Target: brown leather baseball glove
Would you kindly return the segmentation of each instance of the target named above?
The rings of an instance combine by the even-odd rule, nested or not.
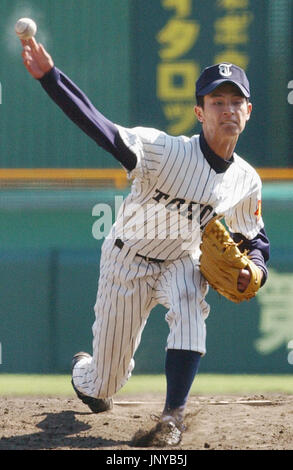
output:
[[[225,226],[217,219],[212,219],[207,225],[203,232],[201,246],[200,269],[202,273],[210,285],[218,292],[230,300],[237,303],[253,298],[259,290],[261,283],[261,270],[249,257],[247,250],[242,253],[238,247],[240,245],[234,242]],[[251,276],[250,282],[244,292],[240,292],[237,287],[238,279],[241,269],[245,269],[250,270]]]

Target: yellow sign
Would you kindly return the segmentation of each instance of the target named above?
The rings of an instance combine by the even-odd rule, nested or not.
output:
[[[281,347],[287,346],[293,339],[293,317],[292,313],[293,291],[293,274],[278,272],[270,270],[268,279],[265,285],[259,292],[256,298],[261,307],[259,329],[261,336],[256,341],[255,346],[258,352],[264,355],[270,354]]]
[[[162,8],[174,10],[174,14],[157,34],[156,38],[160,47],[158,53],[160,61],[157,67],[157,96],[161,103],[163,113],[167,121],[167,132],[173,135],[187,134],[193,129],[196,121],[193,111],[193,107],[195,103],[195,83],[199,73],[199,64],[194,60],[188,60],[185,55],[192,49],[198,38],[200,30],[199,22],[190,17],[192,10],[192,0],[161,0]]]
[[[252,12],[249,9],[249,0],[217,0],[217,7],[225,14],[217,18],[214,23],[214,44],[222,48],[220,52],[216,53],[214,59],[214,63],[229,62],[233,63],[245,69],[246,69],[249,63],[249,57],[246,48],[249,42],[249,27],[253,21],[254,17]]]

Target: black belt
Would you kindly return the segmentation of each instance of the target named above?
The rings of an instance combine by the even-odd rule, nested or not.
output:
[[[136,252],[136,256],[138,256],[144,259],[149,262],[156,262],[161,263],[159,262],[164,262],[165,260],[153,258],[141,255],[137,253]],[[124,245],[124,243],[121,239],[117,238],[115,241],[114,245],[118,247],[120,249],[122,249]]]

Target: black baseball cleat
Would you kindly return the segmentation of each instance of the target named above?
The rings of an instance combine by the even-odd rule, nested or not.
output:
[[[113,398],[96,398],[88,396],[78,390],[75,386],[72,377],[71,383],[74,390],[77,396],[82,402],[88,406],[93,413],[99,413],[107,411],[113,409]],[[79,352],[73,356],[72,363],[72,373],[74,367],[81,359],[86,358],[92,358],[89,354],[85,352]]]

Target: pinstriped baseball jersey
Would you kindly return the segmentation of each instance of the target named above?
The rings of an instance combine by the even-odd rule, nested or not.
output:
[[[229,229],[233,232],[242,234],[248,239],[254,238],[263,226],[262,218],[255,215],[261,196],[261,181],[255,170],[236,153],[227,171],[218,173],[211,167],[201,151],[198,135],[188,138],[183,136],[172,137],[158,130],[147,128],[128,129],[117,126],[120,134],[127,146],[136,154],[138,161],[136,168],[129,174],[134,180],[131,192],[124,202],[112,231],[108,237],[120,238],[142,255],[162,259],[177,259],[197,250],[200,242],[199,230],[214,216],[224,216]]]

